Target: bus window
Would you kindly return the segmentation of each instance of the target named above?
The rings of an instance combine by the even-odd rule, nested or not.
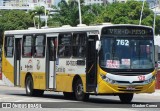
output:
[[[72,45],[73,43],[73,57],[85,57],[85,51],[86,47],[85,49],[86,41],[86,33],[74,33],[73,36]]]
[[[59,42],[58,40],[59,44],[58,49],[58,53],[59,57],[70,57],[71,55],[71,37],[72,37],[71,33],[66,33],[68,34],[60,34],[59,37]]]
[[[34,57],[44,57],[45,53],[45,36],[43,35],[37,35],[35,39],[35,43],[33,44],[35,44],[34,49],[35,47],[34,53]]]
[[[31,35],[27,35],[23,37],[23,42],[22,55],[25,57],[31,57],[32,55],[32,40],[33,42],[32,37]]]
[[[6,57],[12,57],[13,56],[14,44],[14,38],[12,37],[6,37],[5,40],[5,53]]]

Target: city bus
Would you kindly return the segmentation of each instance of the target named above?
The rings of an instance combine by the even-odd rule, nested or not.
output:
[[[80,26],[78,27],[64,26],[56,28],[41,29],[13,30],[4,32],[4,36],[2,60],[2,65],[3,79],[4,83],[10,86],[16,86],[25,88],[27,96],[42,96],[45,91],[63,92],[65,98],[69,98],[73,97],[79,101],[88,100],[90,95],[110,95],[119,96],[121,102],[126,103],[131,102],[135,93],[153,93],[155,90],[155,78],[156,72],[155,68],[154,39],[153,29],[150,27],[141,25],[121,24],[99,24],[101,25],[89,26]]]

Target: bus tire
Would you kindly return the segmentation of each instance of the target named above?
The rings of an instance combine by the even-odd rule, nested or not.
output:
[[[122,103],[130,103],[132,101],[133,97],[133,93],[128,93],[124,94],[119,94],[119,97]]]
[[[35,94],[35,90],[33,88],[33,80],[31,76],[27,76],[25,83],[26,94],[29,96],[34,96]]]
[[[87,101],[89,98],[89,94],[84,93],[83,86],[81,79],[79,79],[75,82],[74,91],[75,95],[75,99],[79,101]]]

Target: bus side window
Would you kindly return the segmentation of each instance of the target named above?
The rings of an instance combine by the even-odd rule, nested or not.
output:
[[[9,37],[5,37],[5,53],[6,57],[13,57],[14,43],[14,37],[10,36]]]
[[[61,57],[71,57],[71,50],[72,52],[71,47],[71,37],[72,37],[71,33],[67,33],[63,34],[60,34],[59,37],[58,43],[59,41],[58,45],[59,43],[58,50],[58,56]]]
[[[36,35],[34,43],[34,57],[44,57],[45,55],[45,35]]]
[[[32,35],[25,35],[23,38],[23,42],[22,55],[25,57],[31,57],[32,55],[32,42],[33,42],[32,38],[33,40]]]
[[[72,44],[73,46],[73,57],[85,57],[85,50],[86,52],[85,48],[86,50],[85,44],[86,46],[86,33],[74,33],[73,36]]]

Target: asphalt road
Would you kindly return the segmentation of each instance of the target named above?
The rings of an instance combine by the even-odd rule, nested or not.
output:
[[[23,111],[28,111],[27,108],[34,108],[32,111],[52,110],[53,111],[53,109],[48,109],[50,108],[54,108],[54,110],[62,111],[71,110],[76,111],[74,110],[81,111],[85,110],[90,111],[101,110],[101,111],[105,110],[114,111],[152,111],[159,111],[160,109],[160,95],[159,93],[149,94],[138,94],[134,95],[134,97],[132,103],[128,104],[122,104],[120,101],[118,96],[91,96],[88,102],[80,102],[78,101],[65,99],[62,93],[49,92],[47,91],[45,92],[43,97],[32,97],[26,96],[25,91],[25,89],[21,88],[14,87],[0,86],[0,107],[4,107],[2,108],[0,108],[0,110],[6,110],[6,106],[8,107],[12,106],[11,107],[14,109],[7,108],[7,110],[16,111],[22,110],[23,107]],[[6,103],[9,105],[11,105],[9,106],[7,106]]]

